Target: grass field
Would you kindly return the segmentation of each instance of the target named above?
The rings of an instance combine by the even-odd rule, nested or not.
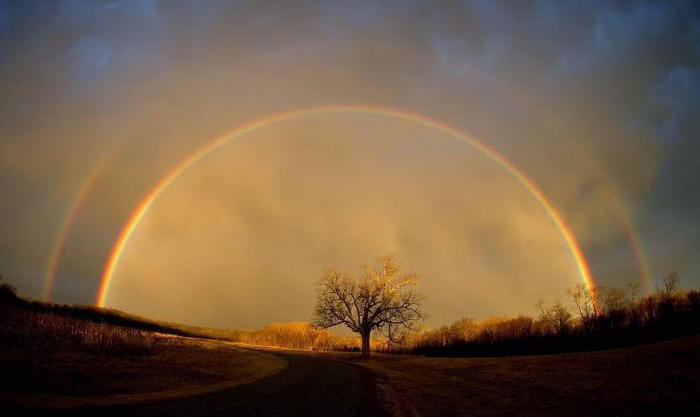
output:
[[[376,374],[381,398],[394,416],[581,416],[700,415],[700,335],[676,340],[617,350],[550,355],[489,358],[433,358],[408,356],[376,355],[369,362],[363,362],[350,355],[335,353],[324,354],[343,360],[350,360],[368,368]]]
[[[118,326],[20,308],[4,307],[0,320],[0,404],[36,407],[66,407],[140,402],[198,394],[230,387],[270,375],[283,369],[287,363],[275,356],[236,347],[226,342],[192,339]]]
[[[360,360],[358,353],[297,351],[277,348],[252,350],[223,341],[195,339],[144,329],[152,321],[133,328],[62,314],[51,308],[30,309],[16,306],[3,306],[0,318],[0,406],[65,407],[151,402],[156,400],[186,397],[212,392],[260,379],[285,369],[288,364],[273,353],[280,350],[290,354],[335,359],[365,367],[374,375],[378,396],[392,416],[579,416],[700,415],[700,335],[623,349],[550,355],[470,358],[439,358],[410,355],[374,354],[369,362]]]

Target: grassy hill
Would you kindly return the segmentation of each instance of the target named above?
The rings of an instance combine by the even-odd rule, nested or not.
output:
[[[141,330],[182,336],[207,338],[236,341],[243,332],[233,330],[208,328],[154,320],[141,317],[118,310],[93,306],[60,304],[30,300],[19,297],[12,297],[0,301],[6,308],[10,307],[42,314],[71,318],[85,321]]]

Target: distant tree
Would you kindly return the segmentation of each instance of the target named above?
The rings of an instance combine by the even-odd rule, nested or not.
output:
[[[642,320],[638,317],[641,312],[641,303],[639,299],[639,285],[635,283],[629,283],[623,287],[610,287],[600,288],[598,291],[601,313],[597,320],[597,324],[605,328],[617,328],[626,325],[625,322]]]
[[[546,334],[564,334],[568,333],[571,327],[571,314],[565,306],[558,300],[552,305],[549,309],[543,301],[539,301],[535,306],[538,311],[538,327]]]
[[[680,281],[677,273],[670,273],[662,278],[662,285],[660,291],[662,295],[666,297],[670,297],[674,295],[679,290],[680,286]]]
[[[329,328],[342,324],[360,335],[362,342],[362,358],[369,358],[371,333],[376,330],[388,337],[391,342],[400,343],[408,332],[417,331],[416,325],[425,316],[420,307],[424,298],[413,290],[419,279],[416,274],[402,274],[393,257],[378,258],[378,267],[364,266],[359,277],[355,278],[335,268],[331,268],[325,271],[318,285],[317,299],[312,322],[320,328]]]
[[[474,338],[478,330],[478,327],[476,323],[473,319],[465,317],[455,322],[450,326],[449,330],[453,338],[458,341],[467,341]]]
[[[661,286],[658,290],[656,296],[657,299],[655,311],[655,315],[657,319],[665,320],[676,315],[677,311],[682,308],[681,304],[684,297],[681,296],[679,275],[675,273],[670,273],[662,278]]]
[[[568,333],[571,327],[571,315],[567,308],[566,308],[558,299],[551,309],[554,321],[556,330],[558,334],[563,334]]]
[[[624,312],[629,303],[628,293],[624,288],[608,287],[601,289],[601,301],[603,312],[609,315],[619,314]]]
[[[597,307],[597,303],[595,299],[595,292],[593,289],[589,290],[583,284],[579,283],[573,287],[568,289],[568,292],[575,306],[584,329],[588,329],[591,325],[592,321],[598,314]]]

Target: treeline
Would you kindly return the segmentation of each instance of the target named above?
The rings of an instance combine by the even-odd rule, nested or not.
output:
[[[402,344],[394,344],[384,340],[372,340],[372,350],[396,353],[406,353],[439,356],[490,356],[536,354],[616,348],[700,333],[700,291],[680,289],[678,277],[674,273],[664,278],[662,285],[656,292],[648,296],[640,296],[638,286],[630,285],[623,288],[599,288],[591,292],[579,284],[568,291],[570,302],[568,306],[558,301],[548,306],[541,302],[536,305],[538,312],[536,317],[521,316],[476,320],[464,318],[449,325],[408,335]],[[27,335],[48,334],[50,327],[67,329],[65,317],[99,325],[71,324],[72,328],[89,330],[77,330],[72,333],[92,334],[90,341],[102,336],[99,346],[120,346],[134,345],[138,348],[151,343],[142,331],[191,337],[216,339],[255,345],[282,347],[307,350],[321,350],[352,351],[359,350],[359,339],[352,337],[341,337],[303,322],[279,323],[269,325],[259,330],[247,331],[198,327],[146,319],[119,311],[89,306],[64,305],[28,300],[17,296],[13,286],[0,282],[0,309],[4,309],[4,335],[8,336],[19,328],[11,317],[31,317],[41,325],[34,327],[24,324]],[[8,308],[29,311],[35,314],[23,315],[9,314]],[[121,330],[126,328],[139,330],[132,334]],[[61,337],[60,331],[54,336]]]
[[[608,349],[658,341],[693,334],[700,332],[700,292],[696,290],[682,290],[677,275],[672,274],[664,278],[661,288],[649,296],[640,296],[638,285],[629,285],[624,288],[599,288],[591,292],[580,284],[568,291],[571,303],[570,308],[558,301],[548,306],[541,302],[536,305],[538,312],[537,317],[518,316],[514,318],[497,318],[479,321],[466,318],[447,326],[410,335],[403,345],[384,345],[381,350],[393,352],[411,353],[438,356],[491,356],[556,353],[574,351]]]

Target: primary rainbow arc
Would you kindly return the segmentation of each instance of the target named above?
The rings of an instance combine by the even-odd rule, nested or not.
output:
[[[525,187],[544,209],[556,226],[568,247],[581,279],[588,290],[593,292],[594,281],[585,257],[571,230],[553,204],[536,184],[522,171],[494,149],[447,124],[429,118],[425,116],[407,111],[367,106],[347,106],[339,105],[308,108],[274,114],[253,121],[216,138],[198,149],[183,160],[164,176],[158,182],[140,202],[122,228],[110,252],[104,267],[95,301],[98,306],[103,307],[116,269],[125,247],[137,226],[160,195],[185,171],[208,153],[224,145],[230,141],[260,128],[302,117],[332,114],[361,114],[382,116],[406,121],[433,128],[459,139],[476,149],[504,168]]]

